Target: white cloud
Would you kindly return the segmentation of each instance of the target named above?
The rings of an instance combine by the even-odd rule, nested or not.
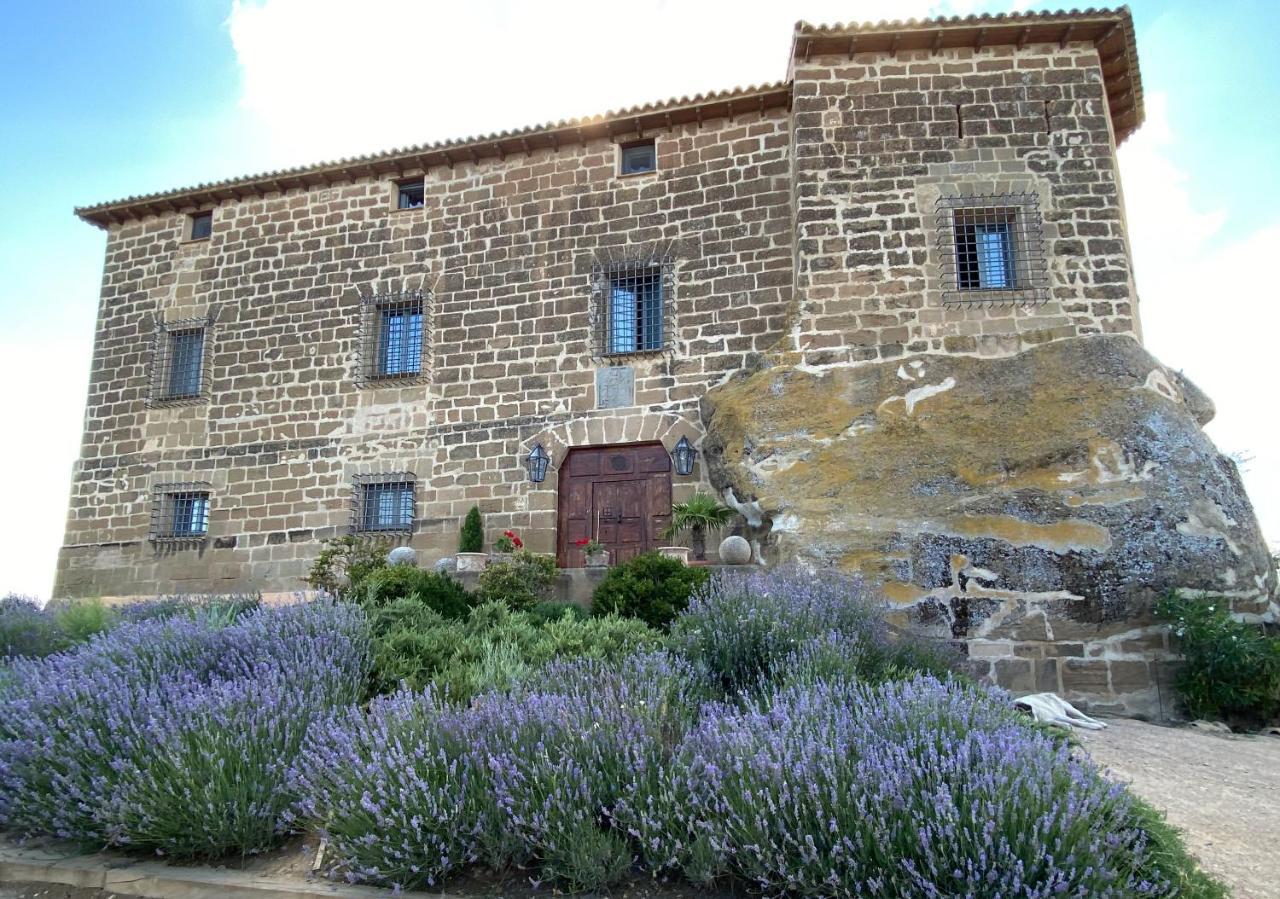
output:
[[[1274,541],[1280,538],[1280,427],[1276,425],[1275,335],[1280,332],[1280,293],[1271,269],[1280,243],[1280,220],[1243,236],[1223,238],[1229,215],[1225,209],[1200,210],[1191,198],[1192,177],[1169,158],[1175,139],[1169,120],[1166,96],[1156,93],[1146,96],[1147,122],[1120,150],[1120,164],[1146,345],[1163,363],[1183,371],[1215,400],[1217,415],[1207,430],[1225,453],[1251,458],[1244,466],[1244,479],[1265,533]]]
[[[272,137],[273,165],[293,164],[590,115],[635,104],[784,78],[794,21],[833,22],[851,18],[869,20],[971,11],[973,0],[946,3],[888,0],[855,3],[815,0],[803,3],[641,0],[613,3],[583,0],[531,3],[424,3],[417,0],[365,0],[357,6],[341,0],[236,0],[228,24],[243,78],[243,105]]]

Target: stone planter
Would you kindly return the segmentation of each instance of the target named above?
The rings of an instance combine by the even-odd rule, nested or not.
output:
[[[602,550],[598,552],[586,555],[586,566],[590,568],[609,567],[610,553],[606,550]]]
[[[488,561],[489,556],[485,553],[461,552],[456,554],[456,570],[460,572],[478,572],[484,569]]]
[[[721,542],[719,548],[719,556],[721,564],[730,565],[742,565],[749,564],[752,559],[752,551],[749,542],[743,537],[736,535],[731,535]]]
[[[689,563],[690,548],[683,546],[658,547],[658,552],[664,556],[675,559],[685,564]]]

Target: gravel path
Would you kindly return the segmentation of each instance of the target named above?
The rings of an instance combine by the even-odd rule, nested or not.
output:
[[[1110,720],[1107,730],[1076,732],[1097,763],[1107,767],[1115,778],[1132,784],[1133,790],[1167,814],[1171,823],[1184,831],[1188,848],[1200,860],[1204,868],[1234,888],[1236,899],[1264,899],[1280,895],[1280,737],[1216,734],[1188,727],[1168,728],[1127,720]]]

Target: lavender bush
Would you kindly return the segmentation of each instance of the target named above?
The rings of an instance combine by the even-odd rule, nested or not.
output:
[[[278,815],[293,799],[285,778],[312,718],[358,698],[369,663],[364,618],[357,608],[324,602],[255,611],[226,628],[185,616],[122,625],[75,650],[40,660],[16,660],[0,689],[0,824],[22,834],[49,834],[87,844],[128,846],[183,856],[252,852],[271,844]]]
[[[314,729],[294,770],[294,782],[302,797],[289,821],[316,827],[329,838],[336,869],[350,879],[407,887],[431,886],[455,867],[480,859],[492,866],[541,864],[542,876],[578,890],[603,887],[632,868],[634,854],[626,835],[613,825],[612,810],[621,797],[643,791],[653,781],[667,746],[682,732],[694,707],[694,679],[687,667],[660,653],[637,654],[619,665],[589,659],[555,663],[514,690],[483,694],[464,709],[442,703],[434,691],[418,694],[400,693],[372,704],[367,715],[349,711]]]
[[[736,706],[708,706],[700,722],[677,747],[654,790],[629,798],[618,810],[652,869],[677,869],[698,884],[726,875],[746,880],[768,894],[816,896],[923,896],[1112,897],[1159,894],[1162,886],[1137,880],[1146,850],[1124,789],[1104,779],[1089,763],[1073,759],[1066,748],[1016,722],[997,698],[925,677],[871,687],[847,681],[801,685]]]
[[[909,675],[920,670],[944,675],[957,661],[949,653],[922,645],[894,641],[885,622],[885,605],[868,595],[859,580],[832,572],[801,572],[795,569],[781,568],[747,574],[719,573],[694,595],[687,609],[677,618],[672,630],[673,645],[694,663],[704,666],[728,694],[803,676],[820,677],[833,674],[870,680]]]

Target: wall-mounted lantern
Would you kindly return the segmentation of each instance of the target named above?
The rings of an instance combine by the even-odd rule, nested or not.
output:
[[[677,474],[685,477],[692,473],[695,461],[698,454],[696,449],[690,444],[686,436],[682,436],[671,453]]]
[[[538,443],[524,460],[530,481],[534,483],[542,483],[545,479],[546,473],[551,460],[542,445]]]

